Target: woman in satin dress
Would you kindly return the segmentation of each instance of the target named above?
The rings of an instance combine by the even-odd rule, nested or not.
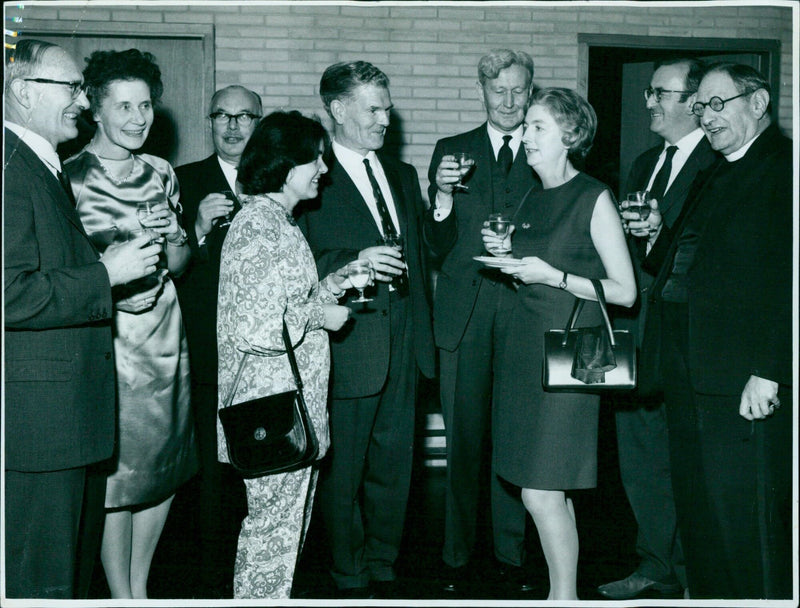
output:
[[[188,353],[179,306],[170,274],[181,273],[191,253],[177,216],[178,182],[171,166],[164,159],[134,152],[143,146],[153,122],[153,106],[163,91],[159,70],[151,54],[132,49],[125,51],[94,51],[84,71],[85,86],[97,128],[91,143],[65,163],[82,222],[101,254],[108,247],[129,239],[137,229],[148,228],[154,238],[163,242],[163,267],[154,275],[115,289],[114,348],[117,377],[119,418],[116,457],[106,483],[106,515],[100,555],[113,599],[145,599],[151,560],[177,488],[197,471],[197,458],[190,404]],[[137,216],[137,202],[151,202],[149,215]]]
[[[521,489],[521,497],[536,526],[549,571],[550,589],[547,600],[577,600],[578,536],[575,513],[569,491],[596,487],[599,395],[570,392],[550,393],[542,388],[543,333],[552,328],[564,328],[576,298],[596,300],[591,280],[600,278],[607,302],[630,307],[637,297],[634,274],[614,198],[607,186],[576,168],[591,148],[597,124],[594,109],[581,97],[570,89],[548,88],[534,94],[525,118],[523,144],[527,162],[541,178],[543,189],[529,192],[513,215],[514,233],[503,244],[517,258],[499,269],[513,280],[516,289],[501,296],[497,311],[493,397],[494,469],[498,475]],[[600,325],[601,319],[597,305],[586,305],[579,322],[583,326]],[[502,240],[486,227],[481,232],[489,252]]]

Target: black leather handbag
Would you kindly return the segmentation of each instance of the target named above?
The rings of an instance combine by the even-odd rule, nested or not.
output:
[[[218,414],[224,431],[230,463],[245,479],[295,470],[311,464],[318,456],[318,441],[309,417],[302,390],[302,383],[288,329],[284,319],[283,336],[287,354],[297,386],[296,390],[263,397],[231,405],[245,362],[250,353],[245,353],[241,361],[230,393]]]
[[[599,280],[592,280],[604,322],[603,326],[575,328],[575,324],[586,300],[577,298],[565,329],[552,329],[544,333],[543,385],[546,391],[594,392],[612,389],[635,389],[637,380],[636,357],[636,348],[633,334],[627,330],[613,330],[605,301],[603,289]]]

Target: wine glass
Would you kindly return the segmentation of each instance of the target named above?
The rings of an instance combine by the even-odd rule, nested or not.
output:
[[[509,236],[511,225],[511,219],[507,216],[501,213],[491,213],[488,219],[488,228],[504,241]],[[489,252],[497,256],[503,255],[510,253],[511,249],[503,243],[490,249]]]
[[[235,208],[226,214],[227,215],[222,216],[216,226],[220,228],[226,227],[230,225],[232,221],[234,213]],[[230,190],[222,190],[221,193],[230,201],[235,204],[237,200],[236,194]]]
[[[459,181],[453,185],[454,190],[463,190],[465,191],[469,189],[463,182],[465,177],[470,173],[475,164],[475,161],[471,154],[467,152],[457,152],[454,154],[455,160],[458,164],[458,169],[460,173]]]
[[[148,221],[147,221],[153,210],[153,208],[159,201],[143,201],[137,203],[136,213],[138,221],[142,227],[147,228],[148,226]]]
[[[352,301],[362,303],[372,301],[372,298],[365,298],[364,291],[370,280],[372,273],[372,268],[369,260],[358,259],[351,262],[347,265],[347,270],[348,276],[354,288],[358,290],[359,298]]]

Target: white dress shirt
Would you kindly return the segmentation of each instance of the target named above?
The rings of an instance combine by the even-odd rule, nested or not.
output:
[[[236,183],[238,175],[238,171],[236,166],[218,156],[217,157],[217,161],[232,192],[237,193]]]
[[[678,148],[673,156],[671,170],[667,185],[664,191],[666,193],[673,182],[682,169],[689,157],[700,142],[704,136],[704,132],[699,127],[673,144],[664,141],[664,147],[660,154],[658,161],[651,175],[646,189],[650,191],[656,176],[665,162],[667,146],[674,145]]]
[[[366,203],[368,208],[374,219],[379,230],[383,235],[382,223],[373,191],[363,162],[365,158],[369,160],[373,173],[382,193],[397,234],[401,234],[395,205],[389,185],[383,169],[374,151],[370,151],[365,157],[360,154],[339,144],[334,140],[332,146],[336,159],[353,181]]]

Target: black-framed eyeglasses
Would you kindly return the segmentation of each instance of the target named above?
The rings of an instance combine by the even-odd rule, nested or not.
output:
[[[690,91],[676,90],[669,90],[663,89],[659,87],[648,87],[643,90],[644,97],[647,102],[651,97],[655,97],[656,102],[660,102],[663,94],[668,93],[690,94]]]
[[[56,84],[70,87],[72,98],[77,98],[84,87],[84,83],[81,81],[64,81],[45,78],[23,78],[24,81],[48,84]]]
[[[722,99],[717,96],[711,97],[708,102],[695,102],[692,106],[692,113],[701,118],[704,114],[706,107],[709,107],[716,112],[721,112],[726,103],[730,101],[744,96],[750,94],[750,92],[745,92],[738,95],[726,99]]]
[[[232,120],[234,120],[238,126],[247,127],[255,120],[259,119],[260,116],[247,112],[244,112],[236,114],[231,114],[221,111],[210,113],[209,118],[219,125],[227,125]]]

